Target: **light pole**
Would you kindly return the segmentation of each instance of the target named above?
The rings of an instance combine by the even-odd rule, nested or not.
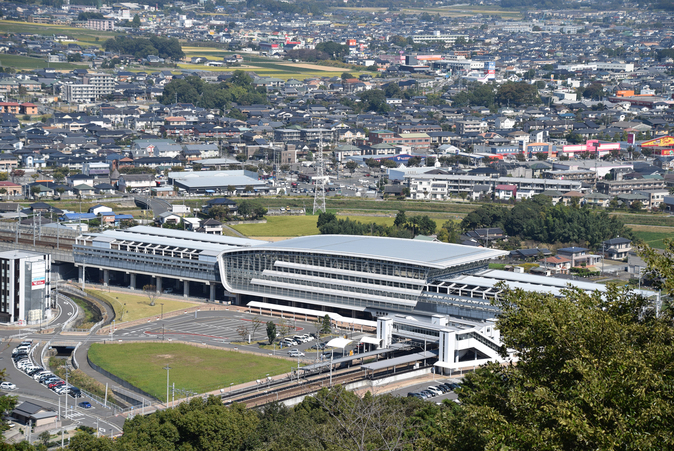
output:
[[[163,307],[164,303],[160,303],[161,307],[161,318],[163,321]]]
[[[231,398],[232,389],[232,385],[233,387],[234,383],[230,383],[230,396]]]
[[[166,403],[167,409],[169,406],[169,372],[171,368],[168,365],[162,369],[165,369],[167,372],[167,376],[166,395]]]

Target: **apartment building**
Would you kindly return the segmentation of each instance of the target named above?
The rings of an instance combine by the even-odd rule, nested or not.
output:
[[[114,76],[109,74],[98,73],[88,74],[83,77],[83,83],[79,84],[74,83],[62,85],[62,99],[67,102],[72,103],[78,103],[94,101],[103,96],[111,94],[114,90],[115,84]]]
[[[624,194],[632,193],[636,191],[640,191],[661,190],[665,189],[665,183],[664,179],[634,179],[632,180],[608,181],[602,181],[597,183],[597,191],[601,193],[613,196]]]
[[[430,200],[446,200],[453,194],[467,193],[471,197],[477,188],[484,191],[484,187],[488,187],[490,192],[495,193],[498,186],[514,186],[513,195],[518,199],[525,199],[541,193],[547,190],[553,190],[564,192],[582,189],[582,182],[573,180],[550,180],[530,178],[503,177],[493,178],[487,178],[483,176],[457,175],[451,174],[417,174],[411,173],[404,176],[406,185],[410,188],[410,195],[411,199]]]

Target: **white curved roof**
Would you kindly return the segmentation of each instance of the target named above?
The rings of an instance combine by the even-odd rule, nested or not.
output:
[[[402,263],[416,264],[428,267],[440,269],[500,257],[509,253],[504,251],[470,246],[396,238],[364,236],[340,235],[315,235],[290,239],[278,242],[262,244],[254,247],[255,251],[271,250],[329,254],[395,261]],[[236,252],[236,248],[226,252]]]

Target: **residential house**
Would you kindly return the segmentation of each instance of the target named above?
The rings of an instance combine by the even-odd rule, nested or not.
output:
[[[551,256],[543,259],[539,262],[540,266],[546,269],[550,270],[551,273],[558,274],[568,274],[569,270],[571,267],[571,261],[568,257],[557,255],[559,256]]]
[[[632,250],[631,240],[624,238],[619,237],[607,240],[602,243],[602,249],[605,256],[610,259],[615,260],[622,260],[627,257]]]
[[[589,249],[577,247],[571,247],[569,248],[562,248],[557,251],[558,256],[566,257],[570,260],[573,267],[580,266],[584,264],[587,266],[593,266],[601,260],[601,256],[592,254],[589,253]]]

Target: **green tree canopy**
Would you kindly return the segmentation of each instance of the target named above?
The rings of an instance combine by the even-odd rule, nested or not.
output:
[[[153,36],[149,38],[136,38],[123,35],[119,35],[115,37],[107,40],[103,44],[104,49],[107,51],[133,55],[136,58],[145,58],[150,55],[154,55],[163,58],[170,58],[174,60],[180,60],[186,56],[177,38],[166,38],[159,36]]]
[[[252,84],[252,78],[240,70],[236,70],[228,81],[217,84],[207,83],[197,76],[189,76],[183,79],[174,79],[165,86],[161,100],[162,104],[171,104],[177,101],[181,103],[189,103],[209,109],[226,109],[232,101],[242,105],[259,104],[267,104],[266,90],[255,88]]]
[[[619,236],[629,238],[633,237],[632,231],[624,226],[620,219],[609,215],[606,211],[596,212],[587,207],[576,208],[559,203],[553,207],[551,198],[540,195],[518,203],[512,208],[490,204],[486,204],[465,216],[461,224],[462,229],[466,231],[484,227],[500,227],[510,236],[516,236],[523,240],[532,240],[544,243],[584,243],[591,248],[600,245],[602,241]]]
[[[533,450],[570,450],[574,449],[633,450],[669,449],[674,446],[671,424],[674,420],[674,393],[670,388],[673,382],[674,332],[670,315],[655,316],[652,301],[610,285],[606,292],[585,292],[578,289],[564,290],[562,296],[520,290],[508,290],[493,303],[501,310],[498,326],[505,347],[516,352],[520,360],[512,365],[489,364],[466,376],[459,397],[463,407],[441,414],[435,441],[439,449],[464,450],[528,449]]]

